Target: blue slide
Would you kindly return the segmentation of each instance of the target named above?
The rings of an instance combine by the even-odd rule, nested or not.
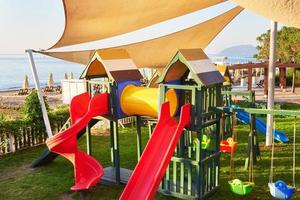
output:
[[[266,126],[265,122],[260,119],[256,117],[255,119],[256,126],[256,130],[262,134],[266,135]],[[238,113],[237,111],[237,116],[238,120],[242,121],[243,123],[250,124],[250,118],[249,113],[243,111],[239,111]],[[275,135],[275,139],[280,142],[285,143],[289,141],[288,137],[286,136],[284,132],[279,131],[275,130],[274,135]]]

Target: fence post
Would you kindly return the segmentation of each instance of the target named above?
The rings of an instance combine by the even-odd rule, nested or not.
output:
[[[14,146],[15,140],[15,138],[13,134],[9,133],[9,143],[8,141],[9,145],[9,151],[11,152],[15,152],[16,148],[15,150],[15,144]]]

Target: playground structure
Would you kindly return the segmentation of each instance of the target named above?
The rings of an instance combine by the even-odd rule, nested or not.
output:
[[[230,176],[231,180],[228,182],[233,193],[244,196],[250,193],[255,184],[254,179],[254,166],[257,162],[257,158],[260,154],[259,146],[257,138],[258,137],[257,132],[266,135],[266,125],[264,121],[255,116],[255,114],[268,114],[267,110],[260,109],[256,109],[255,94],[253,91],[241,92],[232,92],[230,87],[224,87],[222,92],[224,99],[224,108],[221,120],[221,138],[227,135],[227,140],[222,140],[220,146],[220,152],[230,153]],[[250,128],[247,151],[247,157],[245,161],[245,169],[249,168],[249,181],[242,181],[236,178],[234,171],[234,152],[237,147],[236,132],[233,127],[237,120],[240,122],[250,125]],[[283,181],[279,180],[273,184],[273,164],[274,144],[275,140],[286,144],[289,140],[284,132],[276,130],[276,126],[273,131],[273,142],[270,180],[268,186],[269,186],[271,195],[276,198],[283,199],[290,199],[295,191],[295,176],[293,180],[293,186],[289,186]],[[245,109],[240,109],[240,107],[235,105],[232,100],[232,96],[241,96],[245,98],[249,108]],[[280,114],[287,112],[285,110],[280,110],[273,113]],[[292,116],[297,113],[287,113],[285,114]],[[293,161],[294,164],[293,169],[295,168],[295,155],[293,155],[294,160]],[[295,144],[295,128],[294,130],[294,146]],[[229,134],[233,137],[228,137]]]
[[[222,94],[229,98],[233,94],[230,89],[221,84],[217,74],[211,75],[212,65],[202,59],[200,63],[190,52],[179,51],[173,59],[165,73],[163,80],[158,81],[159,85],[159,92],[150,88],[140,88],[139,78],[140,74],[129,57],[127,53],[108,53],[97,51],[87,68],[96,65],[96,69],[100,70],[89,77],[87,72],[81,77],[88,80],[87,88],[87,93],[75,98],[72,104],[77,106],[79,110],[71,108],[71,118],[67,123],[63,132],[53,137],[45,106],[40,91],[40,86],[31,50],[27,50],[36,87],[41,104],[46,128],[49,139],[47,143],[53,152],[46,150],[43,156],[34,163],[35,166],[45,164],[54,159],[58,153],[68,158],[74,164],[75,174],[75,185],[74,190],[78,190],[91,187],[104,175],[101,180],[117,183],[126,182],[131,171],[120,167],[119,156],[118,121],[127,116],[133,115],[137,117],[137,146],[139,163],[122,195],[124,199],[135,198],[143,199],[152,197],[160,180],[161,174],[166,174],[161,183],[160,191],[167,195],[190,199],[194,198],[199,199],[206,198],[214,192],[218,186],[219,166],[219,132],[222,139],[231,136],[234,144],[235,140],[232,122],[236,114],[241,113],[240,120],[250,124],[250,156],[253,162],[253,139],[256,132],[255,114],[285,115],[284,111],[279,111],[250,108],[243,109],[226,103],[222,104]],[[99,40],[126,33],[179,16],[224,2],[218,0],[214,1],[177,2],[165,2],[167,9],[158,1],[146,4],[129,4],[125,2],[95,2],[89,3],[77,1],[64,1],[66,27],[58,42],[50,49]],[[179,48],[193,48],[198,47],[205,48],[216,36],[243,8],[237,7],[219,16],[188,29],[147,41],[121,46],[128,51],[139,67],[143,66],[158,67],[165,66],[165,61]],[[101,118],[110,119],[112,166],[102,169],[101,165],[91,157],[90,128]],[[167,138],[172,141],[167,148],[165,141],[161,143],[165,150],[154,152],[165,158],[155,162],[151,150],[163,136],[161,132],[157,127],[151,137],[145,150],[146,154],[141,155],[141,119],[150,121],[158,127],[162,126],[167,129]],[[293,19],[299,15],[291,10],[293,3],[275,9],[274,3],[255,3],[254,11],[263,10],[262,14],[273,20],[271,30],[276,28],[276,21],[298,26],[299,24],[286,19]],[[79,48],[72,52],[40,51],[42,53],[67,60],[85,64],[94,48],[85,50]],[[270,177],[270,189],[273,196],[282,199],[289,199],[295,186],[295,179],[291,188],[281,181],[274,183]],[[271,31],[269,79],[269,86],[273,87],[273,71],[275,59],[275,31]],[[77,138],[86,133],[87,139],[87,155],[76,148]],[[168,82],[172,76],[172,69],[179,65],[187,67],[186,73],[179,74],[180,81],[174,79]],[[140,169],[144,164],[148,167],[156,164],[155,170],[148,175],[156,180],[150,181]],[[176,118],[182,105],[181,116],[192,115],[189,120],[185,119],[176,124],[170,117]],[[137,185],[132,182],[136,177],[135,173],[146,178]],[[233,191],[242,195],[248,193],[244,187]],[[140,192],[140,196],[129,196],[131,191]],[[101,88],[95,92],[93,85],[100,83]],[[86,170],[86,164],[91,164],[95,170]],[[269,100],[273,102],[274,96],[270,88]],[[242,186],[243,181],[232,181],[235,185]],[[156,119],[160,107],[161,111],[158,123]],[[155,56],[144,57],[148,55],[155,55],[159,47],[160,53]],[[144,155],[152,156],[147,163]],[[298,116],[300,114],[291,112],[287,115]],[[136,102],[140,106],[131,106],[131,102]],[[257,129],[264,126],[257,121]],[[147,186],[139,188],[144,180]],[[252,7],[244,3],[240,3],[246,8]],[[184,126],[187,126],[185,132],[181,135]],[[171,160],[170,164],[165,171],[166,164]],[[177,133],[171,139],[171,132]],[[158,169],[157,164],[162,164],[162,168]],[[89,28],[81,28],[82,23]],[[88,79],[101,78],[101,80],[90,80]],[[166,128],[169,123],[174,126]],[[79,163],[81,157],[85,162]],[[99,24],[105,28],[99,29]],[[166,119],[171,122],[165,124]],[[274,166],[271,162],[271,171]],[[284,12],[279,12],[282,7]],[[173,154],[172,159],[168,156]],[[217,82],[206,82],[212,80]]]
[[[94,185],[98,183],[99,179],[103,176],[103,167],[99,164],[97,160],[85,153],[80,150],[77,146],[77,134],[88,125],[92,118],[99,115],[104,115],[108,113],[108,97],[107,92],[93,97],[90,101],[90,97],[88,93],[84,93],[73,98],[70,107],[70,111],[72,126],[59,134],[56,135],[46,141],[47,146],[51,151],[61,155],[65,157],[72,162],[74,166],[75,180],[75,185],[70,189],[75,190],[80,190],[87,189]],[[99,106],[99,101],[101,103]]]
[[[162,73],[158,80],[161,97],[163,100],[165,91],[169,89],[174,89],[180,93],[181,102],[190,102],[193,107],[191,117],[192,124],[182,136],[176,153],[171,160],[170,164],[166,171],[160,191],[164,194],[182,198],[197,198],[201,199],[207,197],[215,192],[219,185],[219,161],[220,157],[219,146],[219,134],[220,128],[219,126],[220,114],[213,109],[222,104],[221,90],[223,78],[201,49],[194,49],[192,50],[179,50],[166,67]],[[210,147],[206,149],[202,148],[202,138],[207,136],[211,139]],[[199,144],[193,149],[193,141]]]
[[[249,193],[253,185],[253,166],[259,152],[256,131],[256,125],[261,126],[250,109],[250,114],[232,104],[231,95],[248,96],[250,105],[255,106],[254,92],[230,92],[230,84],[223,84],[224,78],[201,49],[193,49],[179,50],[164,69],[156,80],[158,88],[140,87],[141,75],[126,51],[119,49],[106,51],[102,50],[95,51],[94,55],[82,74],[81,78],[88,80],[87,92],[72,99],[70,110],[71,117],[69,121],[70,127],[46,141],[49,149],[40,159],[35,162],[35,166],[46,164],[55,158],[59,154],[69,159],[74,164],[75,184],[71,189],[76,190],[88,189],[98,183],[101,178],[101,183],[128,183],[119,199],[138,199],[153,198],[157,190],[163,194],[184,199],[204,199],[216,192],[219,185],[219,177],[220,155],[222,151],[220,147],[220,140],[233,135],[233,115],[241,121],[250,124],[248,151],[245,167],[249,167],[249,182],[245,183],[238,179],[229,181],[233,192],[240,195],[245,195]],[[133,172],[120,166],[118,120],[129,116],[136,116],[137,126],[137,158],[139,162]],[[100,163],[91,156],[92,150],[91,146],[90,129],[97,121],[105,118],[110,120],[111,156],[112,166],[103,168]],[[141,145],[141,121],[149,121],[151,136],[143,152]],[[86,133],[87,139],[87,154],[77,149],[77,138]],[[238,146],[227,148],[228,153],[233,153]],[[181,114],[179,124],[172,119]],[[100,84],[100,89],[94,90],[93,84]],[[161,111],[157,121],[158,111],[161,104]],[[231,142],[237,144],[234,136]],[[281,139],[284,137],[277,137],[275,132],[275,139]],[[153,132],[153,125],[157,126]],[[239,112],[244,115],[239,117]],[[178,108],[182,108],[180,112]]]
[[[159,190],[163,194],[187,199],[191,198],[202,199],[214,193],[219,185],[219,161],[220,157],[219,146],[219,123],[220,115],[214,108],[222,105],[221,90],[223,78],[201,49],[195,49],[179,50],[163,71],[158,81],[159,88],[140,87],[141,75],[126,51],[116,49],[107,51],[98,49],[80,77],[89,80],[87,90],[92,96],[94,92],[92,84],[96,83],[101,85],[100,93],[106,94],[108,98],[107,104],[102,100],[95,104],[94,98],[100,99],[97,94],[89,101],[77,97],[72,100],[71,106],[71,126],[65,131],[51,138],[47,142],[49,149],[68,158],[74,164],[75,184],[71,189],[76,190],[86,189],[98,182],[100,178],[103,183],[128,183],[121,197],[127,199],[127,195],[131,196],[133,190],[143,187],[143,183],[149,181],[151,185],[143,195],[154,195],[161,181]],[[104,118],[110,119],[111,152],[112,166],[102,169],[101,165],[91,165],[98,170],[88,170],[88,175],[82,175],[87,168],[75,157],[85,157],[85,160],[93,160],[91,156],[76,150],[76,140],[86,129],[87,133],[88,154],[91,154],[90,137],[90,127],[96,123],[92,120]],[[118,130],[118,120],[130,116],[137,116],[137,155],[139,162],[130,179],[131,171],[120,166]],[[146,119],[158,124],[147,145],[142,156],[141,139],[141,121]],[[190,115],[180,112],[185,117],[181,119],[187,121],[174,133],[176,126],[163,124],[168,115],[176,117],[179,113],[178,108],[183,104],[192,105],[188,108]],[[90,116],[91,107],[87,109],[87,105],[93,105],[107,107],[107,112],[95,112]],[[38,167],[46,159],[48,163],[55,157],[53,153],[48,152],[36,163]],[[208,137],[212,141],[207,149],[201,147],[202,143],[202,137]],[[152,166],[156,163],[165,167],[148,170],[138,170],[146,166]],[[159,119],[156,123],[159,107],[165,101],[169,101],[168,108],[163,105]],[[136,176],[142,176],[146,172],[144,180],[138,184],[134,181]],[[154,154],[162,156],[165,160],[160,162],[157,158],[149,156]],[[58,147],[70,145],[65,141],[70,141],[75,147]],[[184,125],[187,129],[181,134]],[[77,109],[73,110],[72,105],[76,105]],[[160,145],[156,151],[154,145]],[[186,105],[182,110],[188,110]],[[195,140],[199,145],[194,146]],[[153,175],[155,180],[149,179]],[[171,138],[167,139],[168,132]],[[66,148],[69,153],[65,155]],[[78,103],[82,100],[86,103]],[[156,172],[161,176],[155,176]],[[164,140],[158,139],[163,136]],[[75,155],[70,157],[70,153]],[[85,180],[84,184],[81,180]]]
[[[224,78],[223,86],[229,86],[229,88],[232,84],[232,80],[229,70],[228,66],[224,65],[226,64],[220,65],[222,64],[217,64],[216,66],[218,71],[219,71]]]
[[[293,195],[296,191],[296,174],[295,170],[296,164],[296,145],[295,147],[296,141],[296,117],[300,116],[300,111],[280,110],[271,110],[251,108],[223,107],[224,108],[219,108],[227,112],[230,110],[230,112],[248,112],[251,116],[259,114],[267,115],[268,114],[275,116],[294,116],[293,135],[293,167],[292,165],[293,171],[293,177],[292,184],[288,185],[285,181],[281,180],[274,181],[274,162],[275,142],[276,136],[275,138],[276,131],[275,133],[276,124],[274,127],[273,134],[272,151],[271,158],[270,173],[268,186],[271,194],[274,198],[279,199],[291,199]],[[231,190],[235,193],[239,195],[244,195],[249,194],[251,186],[246,184],[238,179],[228,182],[231,186]],[[254,135],[252,131],[254,130],[250,124],[250,135]],[[254,152],[250,151],[250,156],[254,157]],[[252,173],[252,182],[254,185],[253,177]],[[253,150],[253,142],[251,142],[252,148]],[[249,180],[251,175],[249,171]],[[274,122],[275,125],[275,119]],[[252,160],[253,162],[253,157]]]

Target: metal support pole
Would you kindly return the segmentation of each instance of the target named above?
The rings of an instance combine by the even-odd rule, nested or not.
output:
[[[114,162],[115,170],[115,179],[117,184],[120,184],[120,164],[119,147],[119,140],[118,123],[118,119],[117,119],[113,121],[113,136],[114,144],[113,148],[114,154],[114,158],[115,164]]]
[[[268,95],[267,108],[270,110],[274,108],[274,100],[275,82],[275,72],[276,52],[276,44],[277,26],[277,22],[271,20],[270,44],[269,62],[268,79]],[[267,115],[267,121],[266,140],[266,146],[270,146],[272,143],[273,139],[273,116],[271,115]]]
[[[248,68],[248,91],[252,91],[252,75],[253,71],[252,68]]]
[[[295,86],[296,72],[296,68],[293,68],[293,72],[292,83],[292,93],[295,93]]]
[[[88,155],[92,155],[92,150],[91,146],[92,148],[91,139],[91,127],[89,123],[86,127],[86,143],[87,151],[86,151]]]
[[[32,51],[33,50],[29,49],[25,51],[27,53],[30,65],[33,78],[40,103],[42,111],[44,121],[48,138],[50,138],[53,136],[51,128],[50,123],[47,112],[45,104],[43,97],[41,93],[40,83],[39,81],[37,72],[35,64],[33,57]]]
[[[136,116],[136,122],[137,138],[137,159],[139,162],[142,152],[142,143],[141,128],[141,122],[142,124],[141,118],[140,116]]]

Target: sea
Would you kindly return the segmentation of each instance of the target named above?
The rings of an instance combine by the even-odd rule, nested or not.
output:
[[[0,91],[12,90],[16,90],[22,87],[23,80],[25,75],[28,75],[30,87],[34,87],[34,83],[32,77],[29,62],[26,54],[0,54]],[[40,81],[41,86],[46,86],[48,78],[50,73],[52,72],[55,84],[59,85],[64,78],[65,72],[69,77],[72,72],[74,79],[79,78],[84,69],[84,66],[76,63],[69,62],[39,54],[35,54],[34,59],[37,69]],[[211,57],[212,61],[216,63],[220,63],[233,64],[251,62],[255,62],[255,59],[250,57],[222,57]]]
[[[26,54],[0,54],[0,91],[9,90],[15,90],[21,88],[25,75],[28,75],[30,87],[34,87],[34,84],[32,76],[28,58]],[[34,58],[41,86],[46,86],[48,78],[50,73],[52,73],[55,84],[60,84],[62,79],[64,79],[65,72],[70,77],[72,72],[74,78],[79,78],[85,66],[82,65],[57,59],[42,55],[36,54],[35,53]]]

